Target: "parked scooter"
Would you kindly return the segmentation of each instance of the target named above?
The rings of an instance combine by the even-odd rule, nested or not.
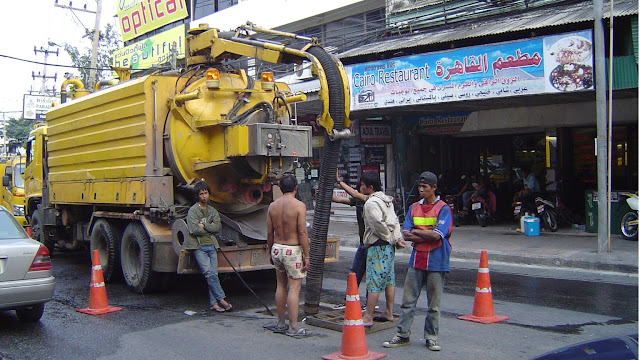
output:
[[[551,200],[541,197],[536,197],[535,201],[536,205],[537,214],[541,219],[544,227],[552,232],[556,232],[559,227],[558,220],[555,203]]]
[[[556,232],[559,228],[558,219],[555,202],[542,196],[538,196],[534,198],[531,197],[522,201],[517,201],[514,205],[514,216],[517,222],[520,223],[520,218],[527,213],[533,216],[540,218],[543,226],[552,232]]]
[[[494,215],[492,209],[494,208],[493,204],[495,201],[495,196],[490,190],[486,191],[484,196],[479,195],[475,195],[470,198],[471,205],[471,209],[481,227],[484,227],[488,225],[488,223],[494,220]]]
[[[452,213],[453,221],[453,225],[457,227],[459,226],[464,216],[464,212],[462,210],[462,205],[460,197],[453,195],[445,195],[445,201],[450,208]]]
[[[622,217],[620,225],[623,238],[627,240],[636,241],[638,240],[638,198],[637,194],[629,193],[624,193],[621,195],[627,196],[626,202],[629,206],[630,210]]]

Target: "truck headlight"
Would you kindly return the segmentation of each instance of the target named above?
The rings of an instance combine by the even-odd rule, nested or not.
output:
[[[13,215],[16,216],[24,216],[24,206],[22,205],[13,205]]]

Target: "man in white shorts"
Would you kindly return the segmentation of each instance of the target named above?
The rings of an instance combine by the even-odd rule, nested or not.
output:
[[[306,205],[294,197],[297,191],[297,179],[292,175],[284,175],[278,184],[284,195],[269,205],[267,227],[267,241],[272,263],[276,267],[277,285],[275,296],[276,307],[278,316],[278,324],[270,327],[272,331],[285,332],[288,336],[303,337],[310,335],[310,331],[298,326],[299,292],[304,278],[309,267],[309,242],[306,224]],[[288,309],[289,319],[289,327],[286,326],[285,315],[285,309]]]

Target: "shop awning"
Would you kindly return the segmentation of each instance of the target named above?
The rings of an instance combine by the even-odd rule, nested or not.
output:
[[[446,29],[440,27],[423,31],[415,35],[404,35],[397,38],[375,42],[346,51],[337,56],[343,60],[354,57],[397,50],[436,44],[459,40],[525,30],[536,29],[581,22],[594,21],[592,1],[584,1],[567,5],[541,8],[516,14],[501,15],[501,17],[481,18],[476,21],[464,23],[457,23]],[[638,0],[615,0],[614,5],[614,16],[618,17],[638,14]],[[605,2],[603,12],[605,18],[610,18],[610,7],[609,2]]]

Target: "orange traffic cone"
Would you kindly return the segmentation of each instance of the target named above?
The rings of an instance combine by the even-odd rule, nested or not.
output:
[[[481,255],[478,272],[474,302],[472,313],[471,315],[458,316],[458,319],[476,322],[486,324],[508,320],[509,316],[495,315],[492,298],[492,293],[490,281],[487,252],[485,251],[481,251]]]
[[[30,237],[32,237],[32,235],[31,231],[30,226],[26,226],[28,227],[25,227],[25,230],[29,236]]]
[[[364,327],[362,319],[362,315],[357,283],[355,272],[349,272],[345,312],[342,335],[342,343],[340,351],[323,356],[322,359],[328,360],[349,359],[355,359],[374,360],[386,358],[388,354],[376,352],[370,352],[367,347]]]
[[[76,309],[76,311],[92,315],[98,315],[123,310],[119,307],[108,306],[108,304],[105,285],[98,250],[94,250],[92,258],[92,268],[90,288],[90,293],[89,308],[84,308]]]

